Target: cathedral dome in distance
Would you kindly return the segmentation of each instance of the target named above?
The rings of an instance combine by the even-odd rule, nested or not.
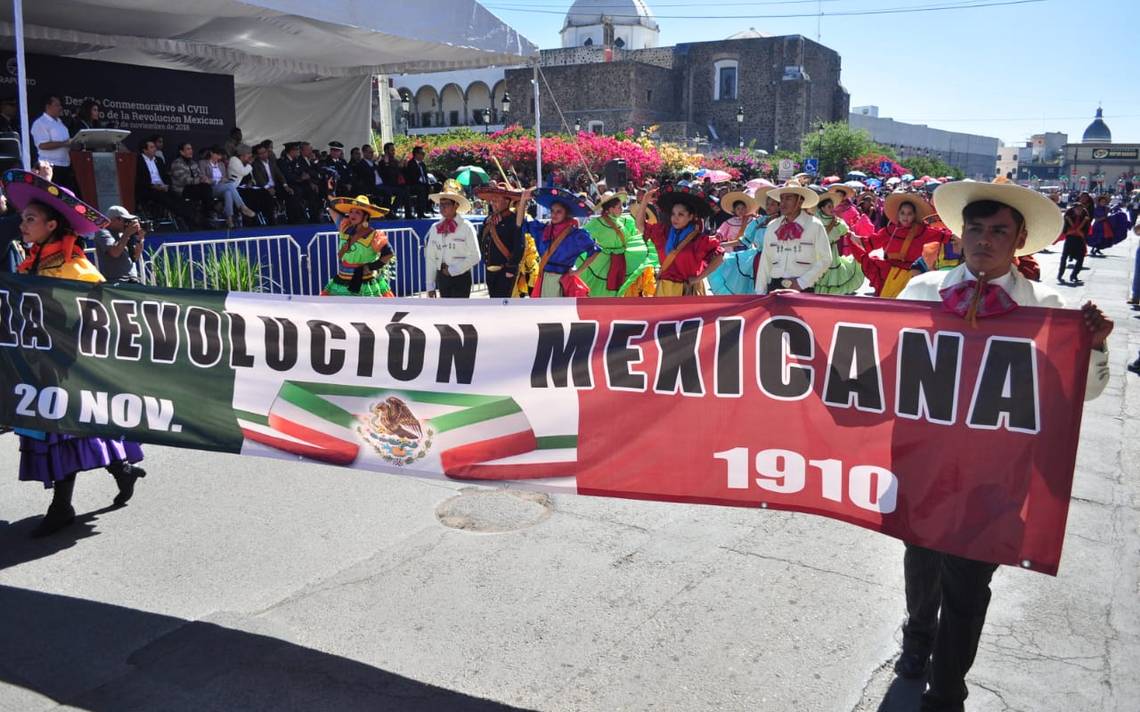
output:
[[[1112,139],[1111,131],[1104,121],[1102,108],[1098,107],[1094,121],[1086,128],[1082,138],[1082,143],[1111,143]]]

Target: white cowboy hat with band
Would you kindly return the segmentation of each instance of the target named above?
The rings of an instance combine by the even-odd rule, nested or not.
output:
[[[438,205],[441,200],[449,200],[457,204],[457,214],[467,214],[472,208],[471,203],[462,192],[462,186],[456,181],[449,179],[444,183],[442,192],[430,194],[429,199],[434,203]]]
[[[793,194],[801,196],[804,201],[800,209],[806,209],[813,208],[819,203],[819,195],[814,191],[806,187],[795,185],[786,185],[768,191],[767,196],[773,200],[779,202],[784,195]]]
[[[1063,215],[1056,204],[1047,197],[1035,191],[1012,183],[1005,184],[962,181],[944,184],[935,190],[933,198],[940,219],[953,234],[961,236],[964,226],[963,211],[967,205],[981,201],[991,201],[1003,204],[1017,211],[1024,218],[1027,235],[1026,244],[1014,254],[1019,257],[1032,254],[1048,247],[1056,241],[1063,228]]]

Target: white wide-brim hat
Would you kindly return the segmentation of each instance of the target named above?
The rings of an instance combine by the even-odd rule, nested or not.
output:
[[[782,196],[786,194],[793,194],[800,195],[804,200],[801,209],[808,209],[813,208],[819,203],[819,194],[809,188],[796,185],[786,185],[771,190],[767,192],[767,196],[778,202],[780,201]]]
[[[935,207],[941,220],[952,233],[961,236],[964,227],[963,210],[971,203],[988,200],[1004,204],[1018,211],[1024,217],[1027,234],[1026,244],[1015,253],[1019,257],[1036,253],[1054,243],[1063,230],[1063,215],[1059,208],[1047,197],[1033,190],[1014,184],[1002,184],[962,181],[945,184],[936,189],[933,195]]]
[[[429,199],[434,203],[438,205],[440,200],[446,199],[457,203],[457,214],[467,214],[472,208],[470,201],[463,195],[459,193],[445,191],[443,192],[430,194]]]

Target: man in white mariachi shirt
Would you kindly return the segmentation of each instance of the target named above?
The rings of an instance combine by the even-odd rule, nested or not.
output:
[[[428,297],[469,298],[472,286],[472,270],[482,258],[475,229],[463,216],[471,210],[471,203],[462,193],[462,186],[449,180],[442,192],[429,195],[430,200],[438,205],[442,219],[434,224],[428,232],[424,252]]]
[[[943,185],[934,192],[934,204],[941,219],[954,234],[962,237],[963,264],[949,271],[929,272],[912,278],[897,299],[941,301],[947,310],[970,319],[998,318],[1019,306],[1064,307],[1062,299],[1052,288],[1028,280],[1012,267],[1014,257],[1032,254],[1051,245],[1062,231],[1062,214],[1047,197],[1013,184],[956,182]],[[968,692],[964,679],[974,660],[990,598],[990,581],[997,566],[935,551],[907,543],[904,559],[905,592],[908,616],[903,628],[902,652],[894,667],[899,676],[918,679],[930,672],[929,688],[923,696],[921,709],[925,712],[961,711]],[[1081,309],[1092,343],[1085,400],[1095,398],[1102,392],[1109,378],[1106,341],[1114,325],[1094,304],[1086,303]],[[996,456],[995,465],[1000,467],[1000,456]]]
[[[780,203],[781,215],[767,225],[755,281],[756,293],[763,295],[775,290],[812,291],[815,283],[828,269],[831,263],[831,246],[826,230],[817,218],[806,211],[818,204],[818,195],[812,190],[796,185],[788,185],[767,192],[768,197]]]

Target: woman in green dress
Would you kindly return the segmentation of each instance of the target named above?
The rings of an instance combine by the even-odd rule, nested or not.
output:
[[[586,257],[580,258],[578,266],[582,280],[589,287],[590,297],[653,297],[656,292],[655,272],[660,267],[655,245],[646,241],[638,231],[633,217],[623,213],[625,194],[609,191],[600,197],[596,208],[599,214],[586,223],[584,228],[601,248],[601,252],[588,268],[583,268]]]
[[[388,210],[372,205],[367,195],[354,198],[330,198],[328,212],[333,222],[338,225],[337,274],[329,281],[321,292],[322,296],[394,297],[387,278],[395,257],[385,234],[369,225],[369,219],[383,217]]]
[[[829,191],[821,196],[816,211],[829,236],[832,256],[830,267],[814,285],[816,294],[852,295],[864,284],[864,276],[860,264],[851,256],[840,256],[840,239],[850,231],[846,222],[834,214],[835,206],[842,201],[843,197],[838,191]]]

